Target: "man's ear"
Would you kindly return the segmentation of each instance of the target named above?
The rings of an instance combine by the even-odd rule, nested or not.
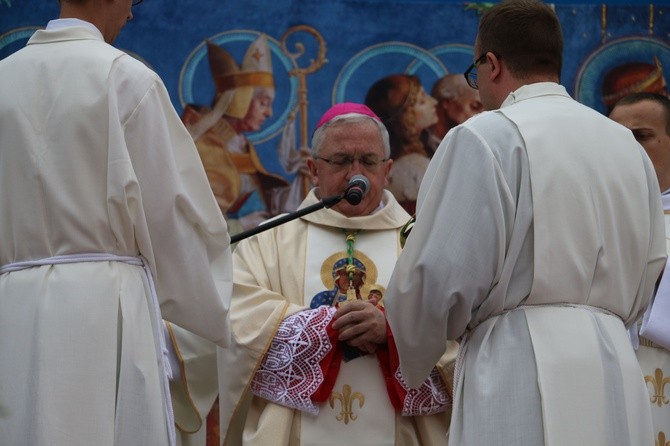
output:
[[[318,172],[315,159],[311,157],[306,160],[306,165],[309,170],[311,178],[312,185],[314,186],[318,186]]]
[[[394,159],[389,159],[385,162],[386,166],[384,167],[385,173],[384,185],[386,188],[389,184],[389,177],[392,170],[393,160]]]
[[[493,52],[488,52],[487,55],[488,62],[491,68],[491,73],[490,77],[492,81],[501,75],[502,67],[501,61]]]

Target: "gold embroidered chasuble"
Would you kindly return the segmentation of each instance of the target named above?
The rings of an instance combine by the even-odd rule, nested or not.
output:
[[[354,257],[359,269],[364,269],[364,279],[359,291],[364,299],[372,288],[384,290],[400,249],[399,230],[410,218],[389,192],[384,192],[384,207],[371,216],[348,218],[330,209],[323,209],[240,242],[234,253],[234,288],[231,311],[234,336],[233,348],[219,351],[221,432],[225,444],[265,444],[288,445],[313,444],[379,444],[402,445],[437,444],[445,441],[450,412],[421,417],[403,417],[395,412],[387,395],[382,374],[375,356],[366,356],[343,362],[329,401],[319,404],[319,414],[315,416],[275,404],[250,394],[250,383],[282,320],[292,314],[307,309],[314,298],[336,293],[338,272],[347,256],[345,229],[358,230],[355,238]],[[453,364],[455,349],[437,364],[445,380],[451,386],[451,375],[447,375],[446,367]],[[313,190],[300,207],[310,206],[318,201]]]

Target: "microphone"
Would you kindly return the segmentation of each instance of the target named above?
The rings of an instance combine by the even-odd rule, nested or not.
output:
[[[357,174],[352,177],[349,181],[347,189],[345,190],[344,197],[349,204],[354,205],[358,205],[362,200],[367,193],[370,186],[369,181],[364,175]]]

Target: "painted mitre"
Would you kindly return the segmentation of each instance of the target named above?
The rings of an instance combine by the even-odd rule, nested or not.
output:
[[[232,56],[223,48],[208,41],[207,45],[208,57],[211,73],[216,86],[217,98],[224,96],[229,96],[225,102],[229,102],[224,112],[225,115],[233,118],[242,119],[246,115],[253,96],[254,88],[259,87],[274,88],[271,55],[265,34],[260,34],[258,38],[251,44],[246,53],[240,68],[236,63]]]
[[[663,74],[663,68],[658,58],[654,57],[654,64],[639,62],[628,63],[614,68],[605,75],[602,86],[603,101],[610,111],[618,101],[625,96],[633,93],[646,92],[667,95],[667,84]]]

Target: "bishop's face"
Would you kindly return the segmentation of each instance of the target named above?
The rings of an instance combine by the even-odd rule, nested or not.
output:
[[[384,188],[388,185],[388,176],[393,160],[385,160],[383,141],[379,129],[375,123],[370,120],[365,120],[360,122],[341,124],[335,124],[325,129],[324,139],[318,157],[314,159],[308,159],[307,164],[312,176],[313,184],[319,187],[320,198],[328,197],[342,194],[346,189],[351,178],[355,175],[364,175],[370,183],[369,191],[358,205],[351,205],[344,199],[332,208],[348,217],[370,215],[380,204]],[[341,160],[349,161],[342,164]],[[333,164],[333,160],[339,161]]]

